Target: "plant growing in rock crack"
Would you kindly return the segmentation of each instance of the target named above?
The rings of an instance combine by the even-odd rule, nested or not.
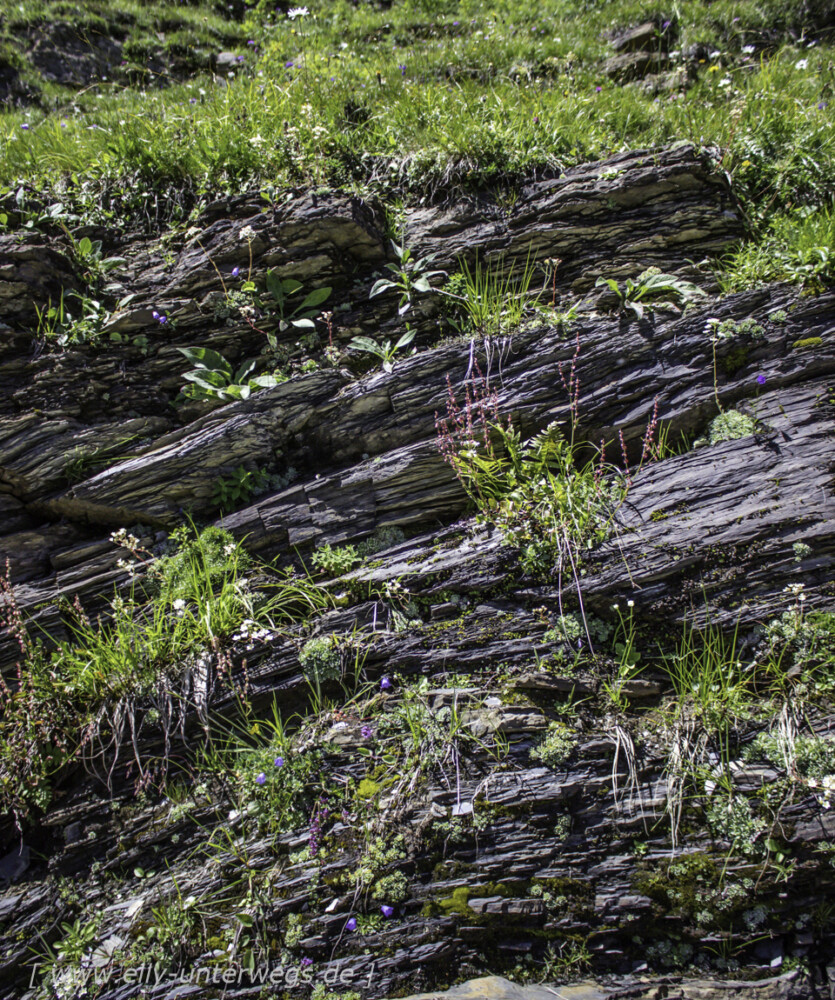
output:
[[[623,286],[615,279],[599,276],[594,287],[606,286],[617,298],[619,312],[632,311],[639,320],[644,316],[645,308],[651,308],[657,304],[664,303],[665,308],[674,308],[695,301],[700,297],[706,297],[706,293],[693,283],[669,274],[665,274],[655,267],[651,267],[640,274],[637,279],[627,278]]]
[[[201,401],[226,402],[246,399],[260,388],[273,387],[282,380],[273,375],[250,376],[258,363],[251,359],[243,362],[236,371],[219,353],[207,348],[176,348],[196,367],[182,376],[190,383],[181,389],[182,395],[187,398]]]
[[[458,301],[463,320],[459,325],[463,332],[469,332],[485,338],[509,336],[518,331],[528,308],[533,308],[539,302],[542,292],[531,295],[530,288],[535,272],[535,267],[530,254],[521,270],[514,265],[507,266],[503,258],[483,264],[478,258],[471,267],[464,259],[460,263],[461,282],[456,286],[460,289],[460,295],[450,295]]]
[[[271,478],[265,469],[248,470],[241,464],[230,475],[219,478],[215,483],[213,495],[213,504],[222,512],[227,512],[234,509],[238,506],[246,503],[253,497],[264,491],[268,486]]]
[[[413,341],[416,331],[408,329],[393,346],[390,339],[381,344],[370,338],[362,336],[354,337],[349,344],[349,348],[374,355],[381,360],[381,366],[384,371],[389,372],[393,370],[396,355],[402,348],[406,347]]]
[[[61,346],[89,343],[96,341],[111,314],[100,300],[73,292],[65,294],[62,290],[57,306],[50,302],[42,309],[35,304],[37,319],[37,337]],[[71,298],[79,301],[78,310],[73,304],[73,312],[69,307]]]
[[[401,294],[397,314],[402,317],[411,309],[417,296],[432,291],[431,278],[446,275],[444,270],[428,270],[435,256],[430,255],[415,260],[410,250],[404,244],[399,244],[392,240],[391,244],[397,257],[397,264],[387,264],[386,267],[394,277],[378,279],[373,285],[369,293],[369,298],[373,298],[387,291],[396,290]]]
[[[332,294],[332,287],[321,287],[310,292],[301,299],[297,298],[303,290],[303,283],[291,278],[281,278],[275,270],[269,270],[265,276],[266,288],[273,302],[268,304],[261,300],[261,304],[267,308],[271,304],[278,316],[279,333],[290,330],[308,333],[315,331],[315,318],[321,313],[319,308]],[[268,341],[273,351],[278,347],[274,333],[267,333]],[[256,286],[251,282],[246,282],[242,288],[243,291],[256,291]]]
[[[126,258],[116,256],[110,257],[105,257],[101,240],[92,240],[86,236],[77,241],[63,224],[61,226],[70,241],[74,257],[82,269],[82,275],[85,281],[91,288],[95,288],[110,271],[127,263]]]

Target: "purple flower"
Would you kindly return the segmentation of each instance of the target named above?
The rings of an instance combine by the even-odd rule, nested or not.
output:
[[[285,63],[285,68],[289,68],[293,67],[294,63],[293,61],[289,61]]]
[[[154,310],[152,313],[152,318],[156,319],[154,320],[159,320],[160,318],[160,314],[158,311]]]
[[[260,785],[264,785],[267,779],[265,773],[261,772],[255,779],[256,783]]]
[[[237,61],[244,61],[245,57],[242,55],[238,55],[237,57]]]
[[[308,957],[303,957],[300,962],[301,967],[308,967],[313,964],[313,960]]]
[[[275,758],[274,762],[274,766],[277,768],[284,766],[284,758],[280,756]]]
[[[191,99],[190,97],[189,103],[193,105],[197,103],[197,98],[193,97]]]
[[[247,43],[248,46],[255,46],[256,44],[255,40],[248,40]]]
[[[21,129],[24,130],[29,130],[31,126],[27,123],[22,123],[21,125]]]
[[[400,64],[399,67],[401,71],[401,75],[405,77],[406,71],[406,65],[404,64]]]
[[[240,267],[236,267],[232,269],[231,275],[233,278],[237,278],[240,273]]]
[[[540,123],[540,120],[538,116],[534,116],[533,121],[533,122],[535,125]]]
[[[760,386],[765,385],[767,380],[765,374],[761,374],[757,376],[757,382]]]
[[[670,26],[671,22],[670,20],[667,20],[663,22],[662,26],[662,30],[665,30]]]
[[[356,918],[352,917],[345,923],[345,929],[350,932],[355,931],[357,926],[357,922]]]
[[[62,128],[66,128],[67,127],[67,123],[66,121],[62,121],[60,124],[60,125]]]
[[[361,728],[361,734],[362,738],[367,740],[373,737],[373,727],[366,725]]]
[[[163,314],[158,316],[158,322],[162,325],[166,324],[167,322],[167,316]]]
[[[602,86],[598,86],[595,88],[596,92],[601,92],[602,90]]]
[[[385,904],[381,904],[381,910],[382,914],[387,918],[391,918],[394,913],[394,909],[392,906]]]
[[[392,684],[390,679],[387,675],[381,678],[380,685],[381,690],[387,690],[391,688]]]
[[[452,22],[453,26],[457,26],[461,23],[459,21],[456,21]]]
[[[827,107],[827,103],[822,101],[820,102],[819,102],[817,106],[818,110],[823,110]]]

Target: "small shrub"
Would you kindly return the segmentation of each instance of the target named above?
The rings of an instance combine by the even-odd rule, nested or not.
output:
[[[711,422],[708,433],[708,440],[711,445],[721,442],[743,438],[755,434],[756,424],[753,418],[736,410],[728,410],[717,415]]]
[[[544,739],[536,748],[531,750],[531,757],[539,760],[548,767],[557,768],[564,764],[569,758],[575,747],[575,740],[573,732],[560,722],[552,722]]]
[[[341,675],[341,667],[342,659],[336,634],[311,639],[302,648],[299,659],[302,670],[306,678],[315,684],[339,679]]]

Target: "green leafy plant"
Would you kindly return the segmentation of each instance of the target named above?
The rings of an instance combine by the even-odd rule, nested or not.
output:
[[[678,305],[686,304],[707,295],[702,289],[690,282],[672,275],[661,272],[658,268],[652,267],[641,273],[636,280],[628,278],[622,287],[617,280],[601,276],[596,280],[595,287],[606,286],[617,296],[619,312],[630,310],[639,318],[643,318],[645,308],[661,302]]]
[[[66,293],[62,291],[57,305],[52,305],[51,300],[44,309],[35,305],[37,320],[37,336],[61,346],[89,343],[96,340],[105,324],[111,315],[100,300],[73,292]],[[73,313],[69,308],[69,299],[75,299],[78,303],[78,310],[73,305]]]
[[[270,477],[266,470],[260,469],[248,470],[242,464],[228,476],[221,477],[216,481],[213,494],[213,502],[221,511],[225,512],[247,502],[255,495],[263,491],[269,483]]]
[[[275,270],[269,270],[266,275],[266,288],[271,297],[279,319],[279,331],[283,332],[289,329],[301,331],[311,331],[315,329],[314,319],[319,313],[319,307],[331,296],[332,287],[321,287],[310,292],[298,301],[295,300],[303,290],[303,283],[291,278],[280,278]],[[250,290],[250,284],[245,283],[242,290]],[[251,289],[256,289],[253,283]]]
[[[274,375],[265,375],[250,377],[256,366],[256,361],[251,359],[243,362],[236,371],[219,353],[207,348],[177,348],[187,359],[196,366],[193,370],[185,373],[183,377],[190,383],[181,390],[184,397],[202,401],[226,402],[246,399],[258,389],[277,385],[281,380]]]
[[[411,309],[418,294],[430,292],[432,288],[429,279],[439,276],[445,276],[446,272],[442,270],[428,270],[433,260],[432,255],[415,260],[405,244],[400,245],[392,240],[391,244],[398,259],[398,264],[387,264],[386,268],[392,273],[393,277],[380,279],[374,283],[369,293],[369,299],[390,290],[400,291],[400,300],[398,308],[398,315],[403,315]]]
[[[66,228],[64,229],[70,239],[74,254],[83,269],[84,280],[90,285],[96,284],[112,270],[128,262],[125,258],[116,256],[110,257],[104,257],[101,240],[92,240],[88,237],[83,237],[79,240],[75,240]]]
[[[350,342],[349,347],[359,351],[371,354],[380,359],[382,363],[381,368],[388,373],[393,370],[396,354],[403,348],[409,345],[415,337],[415,331],[410,329],[398,339],[394,345],[387,339],[382,345],[369,337],[354,337]]]

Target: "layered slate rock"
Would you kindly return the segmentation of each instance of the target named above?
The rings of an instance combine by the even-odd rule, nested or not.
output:
[[[705,300],[681,312],[658,309],[639,322],[586,299],[570,327],[544,317],[506,341],[434,340],[436,296],[416,306],[420,350],[383,373],[327,366],[223,407],[173,406],[187,367],[177,347],[207,345],[235,361],[258,353],[264,334],[230,313],[220,281],[250,259],[258,281],[268,269],[335,292],[334,340],[343,344],[357,332],[397,331],[396,300],[366,300],[376,272],[390,258],[379,204],[342,195],[303,193],[273,207],[243,196],[212,204],[165,262],[156,243],[133,234],[104,234],[127,263],[111,275],[113,299],[132,295],[105,329],[125,343],[48,353],[31,340],[35,311],[79,277],[62,237],[0,244],[0,300],[7,304],[0,342],[0,561],[8,559],[19,605],[45,641],[66,637],[62,600],[106,616],[110,598],[135,586],[108,535],[127,526],[154,552],[186,515],[224,526],[257,556],[286,567],[322,545],[360,542],[392,528],[404,536],[349,574],[321,582],[333,605],[310,621],[184,664],[167,692],[177,709],[164,728],[154,699],[136,705],[131,739],[100,767],[77,768],[23,839],[8,820],[3,827],[0,981],[22,992],[32,946],[57,943],[78,912],[102,914],[96,934],[114,949],[143,933],[157,908],[181,899],[218,900],[242,871],[270,880],[262,921],[279,949],[293,926],[293,954],[324,971],[350,965],[369,998],[428,992],[470,976],[450,997],[534,1000],[556,993],[577,1000],[665,997],[812,998],[815,989],[800,974],[775,975],[790,962],[819,966],[834,946],[829,925],[835,885],[820,855],[835,829],[811,789],[798,785],[777,805],[774,837],[793,851],[794,867],[783,871],[708,827],[694,808],[673,828],[680,788],[674,754],[697,754],[670,705],[670,675],[652,669],[622,682],[623,709],[606,693],[613,676],[572,669],[572,649],[554,650],[553,619],[579,609],[574,591],[555,576],[525,577],[514,541],[471,514],[464,489],[438,451],[435,422],[452,394],[483,393],[527,437],[555,421],[568,431],[573,411],[566,380],[580,387],[575,438],[630,470],[632,482],[606,542],[582,555],[583,607],[606,629],[618,627],[612,604],[630,600],[645,643],[680,634],[684,619],[736,629],[746,648],[759,641],[758,626],[788,609],[801,582],[810,611],[835,607],[835,515],[832,438],[835,427],[835,293],[805,294],[781,286]],[[287,718],[310,698],[299,651],[311,638],[338,635],[372,683],[384,676],[419,681],[431,726],[460,725],[467,749],[375,806],[392,820],[379,836],[403,835],[403,894],[393,918],[346,935],[356,900],[345,878],[361,864],[373,814],[332,816],[319,859],[299,853],[310,841],[310,822],[270,836],[212,789],[187,788],[184,801],[136,801],[134,758],[160,760],[173,775],[205,737],[207,720],[231,720],[244,690],[256,714],[278,703]],[[586,293],[598,274],[620,276],[656,263],[669,271],[726,248],[742,231],[730,193],[709,155],[682,148],[625,154],[525,189],[512,209],[491,200],[409,212],[407,240],[451,270],[462,255],[499,263],[560,257],[557,291]],[[367,774],[365,726],[338,685],[324,690],[340,707],[321,713],[322,770],[358,785]],[[719,412],[747,414],[755,433],[641,464],[644,434],[653,416],[693,444]],[[773,765],[746,759],[753,730],[734,731],[733,759],[698,758],[707,784],[730,774],[732,796],[758,796],[787,778]],[[296,478],[219,518],[216,482],[240,466]],[[542,969],[593,967],[594,979],[567,987],[519,986],[482,973],[515,968],[527,955]],[[654,974],[692,961],[708,971],[729,940],[725,913],[733,915],[732,945],[757,982]],[[12,680],[19,647],[10,631],[0,637],[0,666]],[[697,900],[726,878],[748,886],[743,898]],[[549,763],[531,753],[555,726],[565,745]],[[809,721],[818,738],[835,738],[835,720],[816,710]],[[382,695],[384,715],[396,713],[406,695],[397,686]],[[712,344],[713,320],[727,324],[731,336]],[[207,852],[207,831],[218,828],[221,846]],[[155,308],[171,315],[167,329],[152,319]],[[125,988],[112,987],[104,1000],[125,1000]]]

